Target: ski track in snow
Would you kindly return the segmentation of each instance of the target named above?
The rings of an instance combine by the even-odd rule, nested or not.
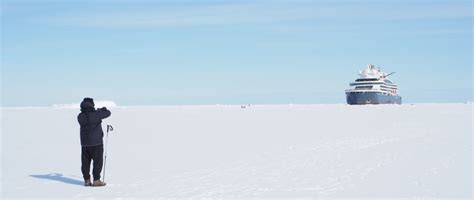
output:
[[[377,146],[396,142],[401,139],[387,138],[379,139],[352,139],[333,141],[327,141],[313,145],[299,145],[291,146],[281,151],[264,153],[252,159],[228,164],[221,167],[185,173],[179,176],[173,177],[170,185],[175,186],[174,193],[167,194],[171,196],[190,197],[230,197],[234,198],[245,197],[263,197],[272,192],[274,197],[296,193],[310,196],[327,197],[341,190],[354,188],[354,181],[364,180],[367,175],[379,168],[391,163],[401,155],[394,155],[390,153],[377,153],[368,163],[346,163],[342,164],[345,159],[362,154]],[[190,192],[186,188],[194,188]]]

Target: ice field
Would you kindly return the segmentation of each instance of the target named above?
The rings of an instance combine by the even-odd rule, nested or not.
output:
[[[251,105],[243,108],[239,105],[119,107],[110,108],[112,116],[103,122],[104,131],[107,124],[113,125],[115,130],[109,134],[107,152],[106,187],[99,188],[83,187],[80,166],[79,126],[76,119],[79,109],[57,107],[39,108],[1,108],[1,199],[32,198],[50,199],[55,198],[67,199],[82,198],[220,198],[228,199],[237,198],[253,199],[268,198],[344,198],[405,199],[422,198],[471,199],[473,189],[472,180],[473,104],[410,104],[398,105],[354,106],[333,104],[335,105]]]

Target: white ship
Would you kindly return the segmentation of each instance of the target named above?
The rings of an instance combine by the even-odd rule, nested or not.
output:
[[[386,74],[381,72],[380,68],[378,68],[373,65],[368,65],[365,70],[359,72],[360,78],[356,79],[355,81],[350,83],[351,88],[345,91],[347,103],[352,105],[359,104],[401,104],[402,100],[398,93],[398,87],[390,80],[387,77],[395,73]]]

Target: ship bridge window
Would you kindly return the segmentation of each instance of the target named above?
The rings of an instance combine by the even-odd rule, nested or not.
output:
[[[380,85],[383,83],[377,82],[366,83],[362,82],[357,82],[359,83],[350,83],[350,86],[363,85],[370,85],[368,84],[373,85]]]
[[[379,79],[375,78],[363,78],[361,79],[356,79],[356,82],[369,81],[376,81]]]
[[[356,86],[355,89],[358,90],[368,90],[372,89],[373,86]]]

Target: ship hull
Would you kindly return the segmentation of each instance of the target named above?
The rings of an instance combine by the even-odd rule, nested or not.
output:
[[[348,104],[353,105],[377,104],[401,104],[402,102],[401,97],[399,96],[391,96],[384,94],[380,92],[346,92],[346,99]]]

